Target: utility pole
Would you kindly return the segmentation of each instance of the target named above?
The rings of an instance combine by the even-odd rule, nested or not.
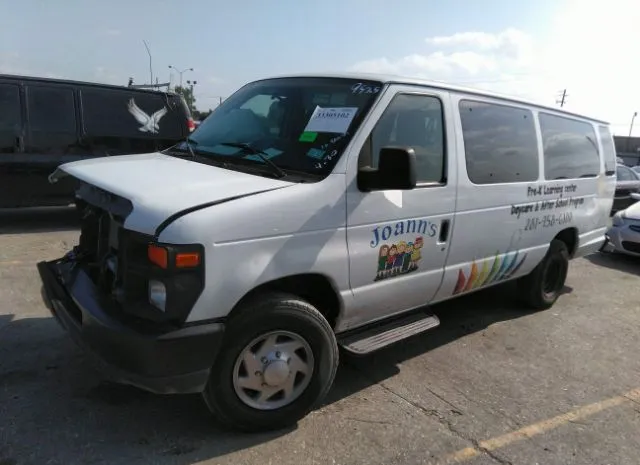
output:
[[[561,108],[562,106],[563,108],[565,101],[566,97],[568,96],[566,92],[568,91],[565,89],[564,89],[561,96],[561,100],[556,100],[556,103],[559,103]]]

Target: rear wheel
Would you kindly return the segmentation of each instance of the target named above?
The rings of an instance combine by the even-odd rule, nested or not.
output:
[[[525,304],[536,310],[542,310],[550,308],[557,300],[564,287],[568,270],[569,258],[569,253],[566,244],[560,240],[554,239],[551,243],[546,255],[543,259],[530,274],[524,277],[519,281],[520,295]]]
[[[267,295],[248,303],[229,321],[223,346],[213,367],[210,379],[203,395],[210,410],[218,419],[232,428],[247,431],[263,431],[283,428],[294,424],[303,417],[326,396],[334,380],[338,364],[338,347],[333,331],[324,317],[310,304],[293,295],[277,293]]]

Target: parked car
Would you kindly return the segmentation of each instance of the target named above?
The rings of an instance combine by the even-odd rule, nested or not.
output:
[[[613,216],[612,225],[606,233],[606,241],[601,250],[606,250],[608,246],[612,247],[614,251],[640,257],[640,202],[637,202],[627,208],[618,212]],[[640,200],[640,193],[632,193],[631,197],[636,201]]]
[[[193,128],[193,121],[184,99],[177,94],[115,86],[63,80],[4,75],[0,75],[0,208],[73,204],[76,184],[68,179],[55,184],[48,183],[48,176],[62,163],[107,156],[153,152],[170,146],[186,138]]]
[[[242,87],[205,119],[188,140],[160,153],[69,163],[60,167],[51,179],[76,178],[84,183],[78,194],[84,207],[80,243],[62,258],[37,264],[49,308],[73,338],[112,367],[116,380],[161,393],[201,393],[210,410],[224,422],[243,431],[277,429],[294,423],[325,398],[334,380],[340,348],[360,356],[439,326],[439,319],[424,306],[517,279],[521,301],[534,310],[549,309],[562,293],[570,260],[597,251],[603,243],[615,188],[615,147],[608,123],[602,121],[485,92],[408,78],[353,74],[294,76],[259,80]]]
[[[616,171],[617,177],[615,195],[611,213],[614,214],[617,212],[625,209],[637,201],[631,197],[631,194],[640,192],[640,174],[625,165],[618,164],[616,167]]]

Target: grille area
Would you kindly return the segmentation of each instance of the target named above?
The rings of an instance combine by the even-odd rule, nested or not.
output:
[[[640,253],[640,243],[638,243],[627,241],[623,241],[622,244],[623,248],[628,251],[634,253]]]

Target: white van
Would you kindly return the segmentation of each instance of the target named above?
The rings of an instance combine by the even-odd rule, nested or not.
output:
[[[604,122],[508,98],[427,81],[375,75],[314,75],[278,77],[249,83],[223,102],[186,141],[160,153],[105,158],[65,164],[51,176],[52,182],[69,175],[82,182],[77,194],[83,228],[78,245],[62,259],[38,264],[49,308],[74,339],[101,360],[113,379],[159,393],[202,393],[211,411],[230,426],[245,430],[275,429],[295,422],[321,401],[332,385],[338,364],[338,348],[362,355],[437,326],[440,320],[424,306],[516,279],[524,302],[535,310],[551,307],[564,287],[569,259],[597,251],[603,242],[615,186],[616,155],[608,124]]]

